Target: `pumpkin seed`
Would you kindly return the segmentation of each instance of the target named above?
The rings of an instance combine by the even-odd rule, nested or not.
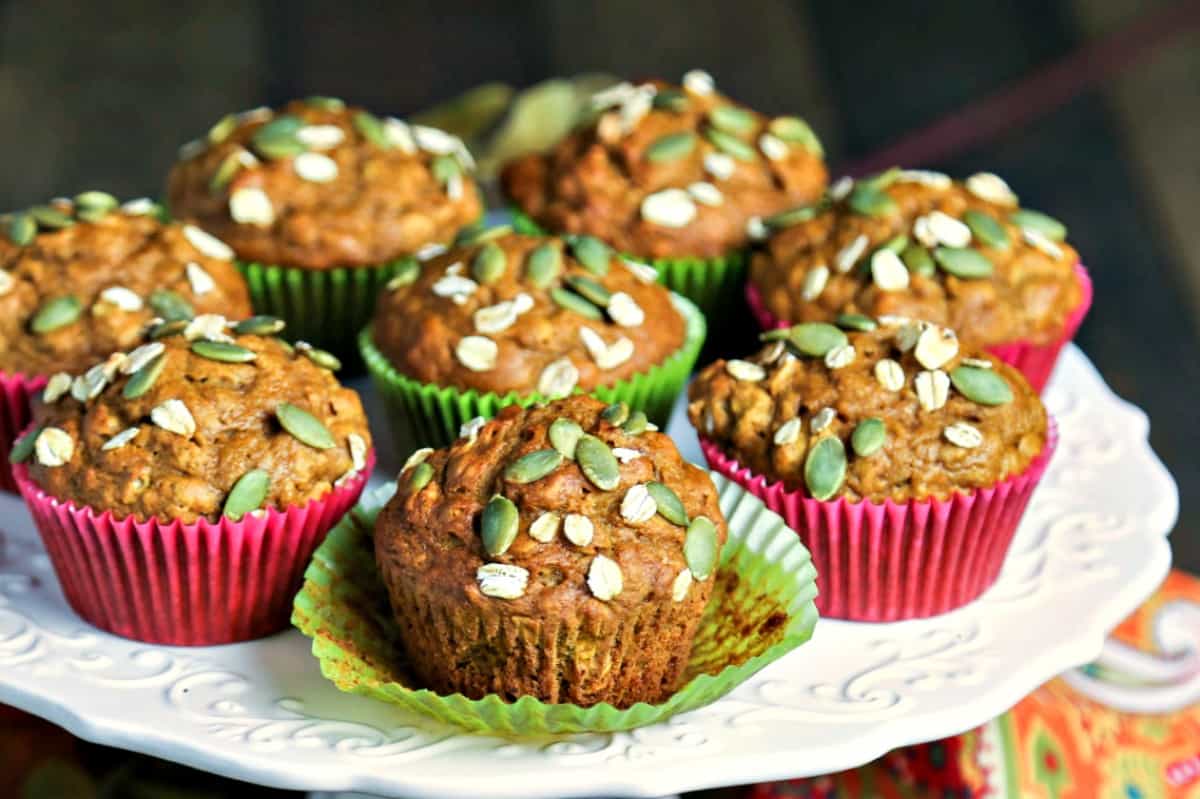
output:
[[[445,185],[455,178],[462,176],[462,170],[456,158],[451,155],[439,155],[432,159],[430,166],[431,172],[433,176],[440,184]]]
[[[705,516],[698,516],[689,523],[684,544],[684,554],[688,567],[695,579],[702,581],[708,578],[714,571],[719,558],[717,526]]]
[[[575,275],[567,276],[565,281],[570,288],[597,306],[602,308],[608,305],[613,296],[611,292],[599,283],[586,277]]]
[[[647,430],[649,425],[649,420],[644,412],[639,410],[633,412],[623,424],[622,428],[625,433],[632,435],[639,435]]]
[[[620,477],[618,462],[606,443],[594,436],[584,434],[576,443],[575,458],[587,479],[602,490],[614,490],[619,485]]]
[[[31,320],[30,327],[34,333],[43,334],[51,332],[73,323],[79,318],[82,312],[82,305],[74,295],[67,295],[55,298],[43,304]]]
[[[209,182],[209,190],[213,193],[218,193],[231,182],[233,178],[243,166],[241,151],[236,150],[229,153],[221,162]]]
[[[465,230],[459,233],[455,241],[456,246],[469,246],[478,245],[488,241],[492,241],[513,234],[513,226],[505,224],[488,227],[478,227]]]
[[[110,211],[102,210],[91,208],[81,208],[76,213],[76,217],[78,221],[93,223],[98,222],[107,217]]]
[[[857,425],[851,436],[851,445],[855,453],[861,457],[868,457],[882,448],[886,440],[886,427],[881,419],[873,417],[864,420]]]
[[[164,289],[155,289],[148,298],[148,303],[158,316],[167,322],[182,321],[188,321],[194,318],[195,313],[191,304],[176,292]]]
[[[297,136],[297,132],[304,126],[303,120],[291,115],[282,115],[259,127],[251,137],[251,144],[256,151],[269,158],[283,158],[296,156],[308,150]]]
[[[210,143],[215,145],[223,141],[236,129],[238,122],[237,115],[230,113],[223,117],[211,127],[207,134],[207,138]]]
[[[645,151],[646,160],[655,163],[665,163],[675,161],[685,157],[691,153],[695,147],[698,138],[691,132],[679,132],[665,135],[657,139],[648,146]]]
[[[966,211],[963,215],[963,219],[976,239],[986,246],[999,249],[1008,249],[1010,242],[1008,233],[1000,223],[988,213],[972,209]]]
[[[882,250],[888,250],[897,255],[901,254],[909,244],[909,237],[905,234],[900,234],[890,239],[879,248]]]
[[[681,526],[688,526],[689,522],[688,516],[682,502],[676,493],[670,487],[660,482],[652,481],[646,483],[646,489],[657,505],[657,513],[672,523]]]
[[[707,127],[704,131],[705,138],[722,152],[738,160],[748,162],[757,160],[757,151],[750,145],[735,136],[713,127]]]
[[[811,448],[805,461],[804,472],[805,481],[811,496],[818,500],[828,500],[837,494],[844,481],[847,463],[844,446],[841,440],[834,436],[828,436],[821,439]]]
[[[160,354],[132,374],[122,390],[123,399],[131,400],[142,396],[155,384],[165,365],[166,361],[166,354]]]
[[[663,109],[677,112],[681,112],[687,109],[689,105],[689,101],[684,93],[674,89],[664,89],[657,92],[652,99],[652,107],[658,109]]]
[[[859,182],[850,193],[847,201],[850,208],[857,213],[864,216],[879,217],[895,212],[898,207],[894,200],[882,189],[871,183],[865,182]]]
[[[276,409],[276,416],[284,430],[301,442],[313,448],[322,450],[334,447],[336,443],[332,435],[323,423],[310,413],[290,403],[281,403]]]
[[[796,325],[781,331],[781,336],[763,337],[766,341],[781,338],[802,354],[814,357],[823,357],[833,349],[847,345],[849,340],[844,332],[831,324],[818,322],[810,322]]]
[[[318,348],[309,347],[304,350],[304,354],[312,363],[321,368],[333,372],[339,371],[342,367],[342,363],[336,356],[329,352]]]
[[[182,334],[189,324],[189,320],[175,320],[177,321],[163,322],[153,325],[147,332],[147,336],[152,340],[158,340],[163,338]]]
[[[711,124],[719,130],[738,135],[744,135],[754,130],[757,124],[755,117],[750,111],[733,106],[719,106],[709,110],[708,117]]]
[[[247,363],[256,359],[256,353],[252,350],[233,343],[203,339],[198,339],[192,343],[190,348],[193,353],[207,359],[228,363]]]
[[[13,445],[8,457],[9,463],[14,465],[25,462],[33,454],[35,447],[35,443],[38,437],[43,430],[43,426],[38,426],[16,440]]]
[[[580,264],[589,271],[599,276],[603,276],[608,273],[613,252],[609,246],[596,237],[588,235],[582,235],[575,238],[570,242],[572,254]]]
[[[503,249],[493,242],[488,242],[481,247],[472,262],[472,275],[479,284],[489,284],[494,282],[502,276],[507,266],[507,257]]]
[[[339,98],[328,96],[315,95],[307,97],[304,101],[306,104],[318,109],[330,111],[339,111],[345,108],[345,102]]]
[[[817,157],[824,157],[823,147],[815,133],[805,120],[792,116],[785,116],[773,119],[769,124],[768,128],[772,134],[786,142],[798,144]]]
[[[233,328],[236,335],[248,335],[267,336],[277,334],[285,328],[286,324],[283,320],[272,316],[258,315],[237,322]]]
[[[25,246],[29,244],[37,237],[37,224],[28,213],[17,213],[10,219],[8,234],[11,241],[18,246]]]
[[[544,288],[550,285],[557,277],[561,269],[562,256],[560,250],[551,243],[545,243],[532,250],[527,258],[526,267],[526,275],[529,281],[538,287]]]
[[[816,217],[821,210],[820,206],[803,206],[769,216],[763,219],[763,223],[769,228],[776,230],[787,228],[800,223],[809,221]]]
[[[603,319],[603,312],[593,304],[580,296],[560,287],[556,287],[550,290],[550,295],[553,301],[561,307],[567,310],[581,315],[588,319],[597,320]]]
[[[901,259],[912,275],[918,275],[924,277],[930,277],[935,273],[936,267],[933,259],[928,250],[918,244],[913,243],[906,247],[900,254]]]
[[[581,426],[573,420],[565,418],[558,418],[549,426],[548,436],[552,445],[564,458],[574,459],[576,451],[576,446],[583,434]]]
[[[245,514],[261,508],[267,496],[270,485],[270,475],[267,471],[260,469],[253,469],[242,475],[231,488],[223,507],[223,515],[236,521],[241,519]]]
[[[393,291],[416,282],[420,274],[420,263],[414,256],[405,256],[394,262],[395,273],[388,281],[385,287],[388,291]]]
[[[967,398],[979,404],[991,406],[1002,405],[1012,401],[1013,397],[1010,385],[992,369],[961,365],[950,371],[950,379],[954,387]]]
[[[76,222],[69,214],[52,206],[44,205],[31,208],[28,212],[42,228],[55,229],[60,229],[72,226]]]
[[[519,513],[514,503],[506,497],[495,495],[489,501],[481,514],[481,537],[485,551],[492,556],[498,556],[507,551],[516,538],[519,527]]]
[[[78,209],[88,209],[106,213],[111,211],[119,205],[119,201],[113,195],[102,191],[92,190],[83,192],[75,196],[74,202]]]
[[[1019,209],[1011,212],[1008,219],[1020,228],[1033,230],[1054,241],[1063,241],[1067,234],[1067,228],[1062,222],[1042,212],[1030,209]]]
[[[977,250],[970,248],[937,247],[933,252],[933,257],[942,270],[951,275],[965,279],[985,278],[991,276],[994,270],[994,265],[986,256]]]
[[[364,111],[360,111],[355,114],[352,121],[356,129],[370,142],[381,149],[389,149],[393,146],[391,140],[387,135],[384,125],[376,116]]]
[[[411,493],[419,491],[425,487],[430,482],[434,475],[434,469],[430,463],[422,462],[414,467],[409,479],[407,490]]]
[[[878,323],[870,317],[861,314],[851,313],[844,313],[836,316],[835,323],[838,327],[849,330],[864,331],[869,331],[874,330],[878,327]]]
[[[555,449],[546,449],[527,453],[511,463],[506,469],[504,475],[506,480],[520,484],[527,484],[538,480],[550,474],[563,463],[563,455]]]

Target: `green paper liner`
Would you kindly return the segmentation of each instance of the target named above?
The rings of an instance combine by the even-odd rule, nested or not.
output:
[[[741,310],[741,296],[748,269],[748,251],[737,250],[720,257],[706,259],[697,257],[648,259],[634,254],[622,254],[626,258],[653,266],[659,272],[659,280],[671,290],[686,297],[696,304],[714,326],[727,319],[732,319],[734,314]],[[509,210],[512,216],[514,230],[523,234],[543,236],[548,233],[525,213],[514,208]]]
[[[461,425],[477,417],[491,418],[503,407],[514,404],[526,407],[550,400],[540,393],[519,394],[513,391],[503,395],[419,382],[399,372],[373,342],[371,325],[359,334],[359,349],[375,388],[383,400],[398,452],[407,452],[422,446],[443,447],[458,439]],[[707,327],[705,318],[693,303],[675,294],[671,299],[686,321],[685,343],[662,362],[625,380],[586,392],[606,402],[624,401],[632,408],[642,410],[652,422],[665,429],[677,396],[684,389],[705,338]]]
[[[475,701],[460,694],[440,695],[417,686],[404,667],[405,657],[392,619],[387,593],[376,568],[371,537],[376,516],[396,488],[392,483],[364,496],[357,507],[332,530],[313,558],[293,607],[292,623],[310,638],[323,675],[344,692],[366,696],[478,732],[523,736],[627,730],[657,722],[715,701],[773,661],[808,641],[817,622],[815,572],[809,553],[782,519],[734,482],[712,474],[729,530],[710,603],[698,628],[682,688],[661,705],[639,703],[622,710],[606,703],[585,707],[569,704],[548,704],[527,696],[509,704],[494,694]]]

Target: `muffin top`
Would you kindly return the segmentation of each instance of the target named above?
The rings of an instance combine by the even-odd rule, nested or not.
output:
[[[380,264],[452,240],[457,231],[476,220],[483,211],[480,193],[468,173],[475,164],[461,140],[437,129],[376,117],[361,108],[347,106],[333,97],[293,101],[277,112],[262,108],[221,119],[203,139],[185,145],[168,179],[168,199],[174,215],[195,223],[227,242],[243,260],[317,269]]]
[[[79,195],[75,201],[60,200],[8,215],[0,226],[0,372],[33,374],[83,370],[98,359],[136,345],[150,319],[219,311],[239,315],[251,313],[246,285],[230,260],[232,254],[219,242],[194,227],[159,221],[160,208],[148,200],[136,200],[119,207],[111,195],[94,191]]]
[[[28,459],[31,478],[52,496],[120,516],[190,521],[203,517],[213,521],[223,514],[236,518],[260,508],[301,506],[363,471],[372,439],[357,393],[338,384],[330,369],[338,365],[328,354],[270,336],[282,329],[282,321],[257,316],[231,327],[222,316],[205,315],[186,323],[165,323],[152,330],[145,343],[128,353],[117,353],[73,380],[64,374],[53,377],[34,408],[35,430],[14,448],[15,459]]]
[[[982,347],[1023,339],[1046,345],[1061,336],[1067,318],[1082,300],[1082,288],[1074,272],[1079,254],[1063,241],[1067,232],[1061,223],[1039,212],[1019,208],[1017,197],[1000,177],[981,172],[960,183],[934,171],[894,169],[855,184],[847,179],[838,182],[825,203],[766,221],[769,227],[783,227],[752,260],[751,278],[769,312],[786,321],[832,321],[840,313],[908,316],[955,328],[963,340]]]
[[[796,117],[770,118],[737,105],[716,91],[708,73],[694,71],[685,75],[681,88],[658,81],[637,85],[623,82],[593,96],[593,109],[599,114],[573,132],[548,153],[527,155],[506,166],[501,177],[505,193],[523,210],[548,230],[596,235],[622,251],[641,257],[718,257],[746,246],[764,216],[819,199],[828,180],[821,145],[806,122]]]
[[[649,602],[693,602],[698,616],[707,600],[726,531],[713,482],[705,471],[684,461],[669,436],[646,429],[645,417],[621,405],[608,406],[587,396],[574,396],[536,408],[505,407],[494,420],[466,425],[463,437],[446,449],[417,451],[399,476],[397,493],[380,514],[375,530],[376,558],[388,582],[416,580],[474,604],[502,601],[512,615],[559,618],[572,613],[603,621],[607,614],[628,615]]]
[[[821,500],[838,497],[876,502],[918,500],[987,487],[1023,471],[1043,450],[1047,435],[1047,416],[1039,398],[1017,370],[989,356],[961,352],[953,331],[927,323],[859,318],[846,321],[861,329],[848,333],[827,323],[807,323],[763,335],[772,341],[749,360],[717,361],[698,374],[689,391],[689,418],[701,435],[755,473]]]
[[[422,265],[413,258],[380,295],[373,327],[374,342],[399,371],[420,382],[500,393],[537,391],[548,397],[562,397],[577,387],[585,391],[624,380],[661,362],[683,345],[687,326],[669,291],[657,283],[654,268],[617,258],[609,247],[593,237],[550,238],[514,234],[506,227],[496,227],[476,235],[461,246]]]

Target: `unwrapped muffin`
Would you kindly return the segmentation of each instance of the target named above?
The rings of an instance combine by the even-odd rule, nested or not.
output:
[[[622,709],[638,702],[659,703],[678,688],[696,629],[712,590],[712,579],[727,532],[712,482],[705,471],[685,462],[668,436],[634,425],[628,407],[577,396],[529,409],[509,407],[444,450],[416,452],[400,475],[396,495],[379,515],[375,530],[376,557],[412,667],[426,686],[440,693],[460,692],[472,699],[495,693],[508,702],[527,695],[548,702],[590,706],[604,701]]]

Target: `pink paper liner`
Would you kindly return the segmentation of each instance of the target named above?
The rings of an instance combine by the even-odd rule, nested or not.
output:
[[[355,477],[319,499],[283,510],[268,509],[262,517],[245,516],[237,523],[223,516],[217,523],[202,519],[192,523],[151,519],[143,522],[63,501],[49,495],[30,479],[27,464],[17,464],[12,472],[37,527],[69,604],[86,621],[118,636],[156,644],[190,646],[218,645],[260,638],[288,628],[293,599],[312,554],[330,530],[356,503],[374,466],[374,452],[369,453],[367,466]]]
[[[1024,374],[1029,383],[1040,393],[1048,381],[1063,347],[1073,339],[1091,306],[1093,298],[1093,285],[1086,268],[1081,264],[1075,264],[1074,271],[1081,288],[1081,301],[1066,319],[1062,336],[1052,343],[1040,345],[1024,340],[988,347],[988,351],[1002,361],[1012,365]],[[766,330],[787,327],[791,324],[779,319],[767,309],[756,285],[748,281],[745,287],[745,298],[761,329]]]
[[[20,373],[8,373],[0,371],[0,459],[0,490],[17,494],[17,489],[8,460],[8,455],[13,445],[31,421],[31,401],[42,389],[48,380],[46,376],[31,376]]]
[[[1050,418],[1045,448],[1024,471],[993,486],[943,500],[931,499],[898,503],[851,502],[844,499],[820,501],[757,474],[724,453],[716,443],[701,436],[700,445],[710,467],[739,484],[784,518],[811,553],[817,572],[817,608],[821,617],[872,622],[885,622],[934,616],[968,604],[995,582],[1029,499],[1043,475],[1057,444],[1057,427]]]

